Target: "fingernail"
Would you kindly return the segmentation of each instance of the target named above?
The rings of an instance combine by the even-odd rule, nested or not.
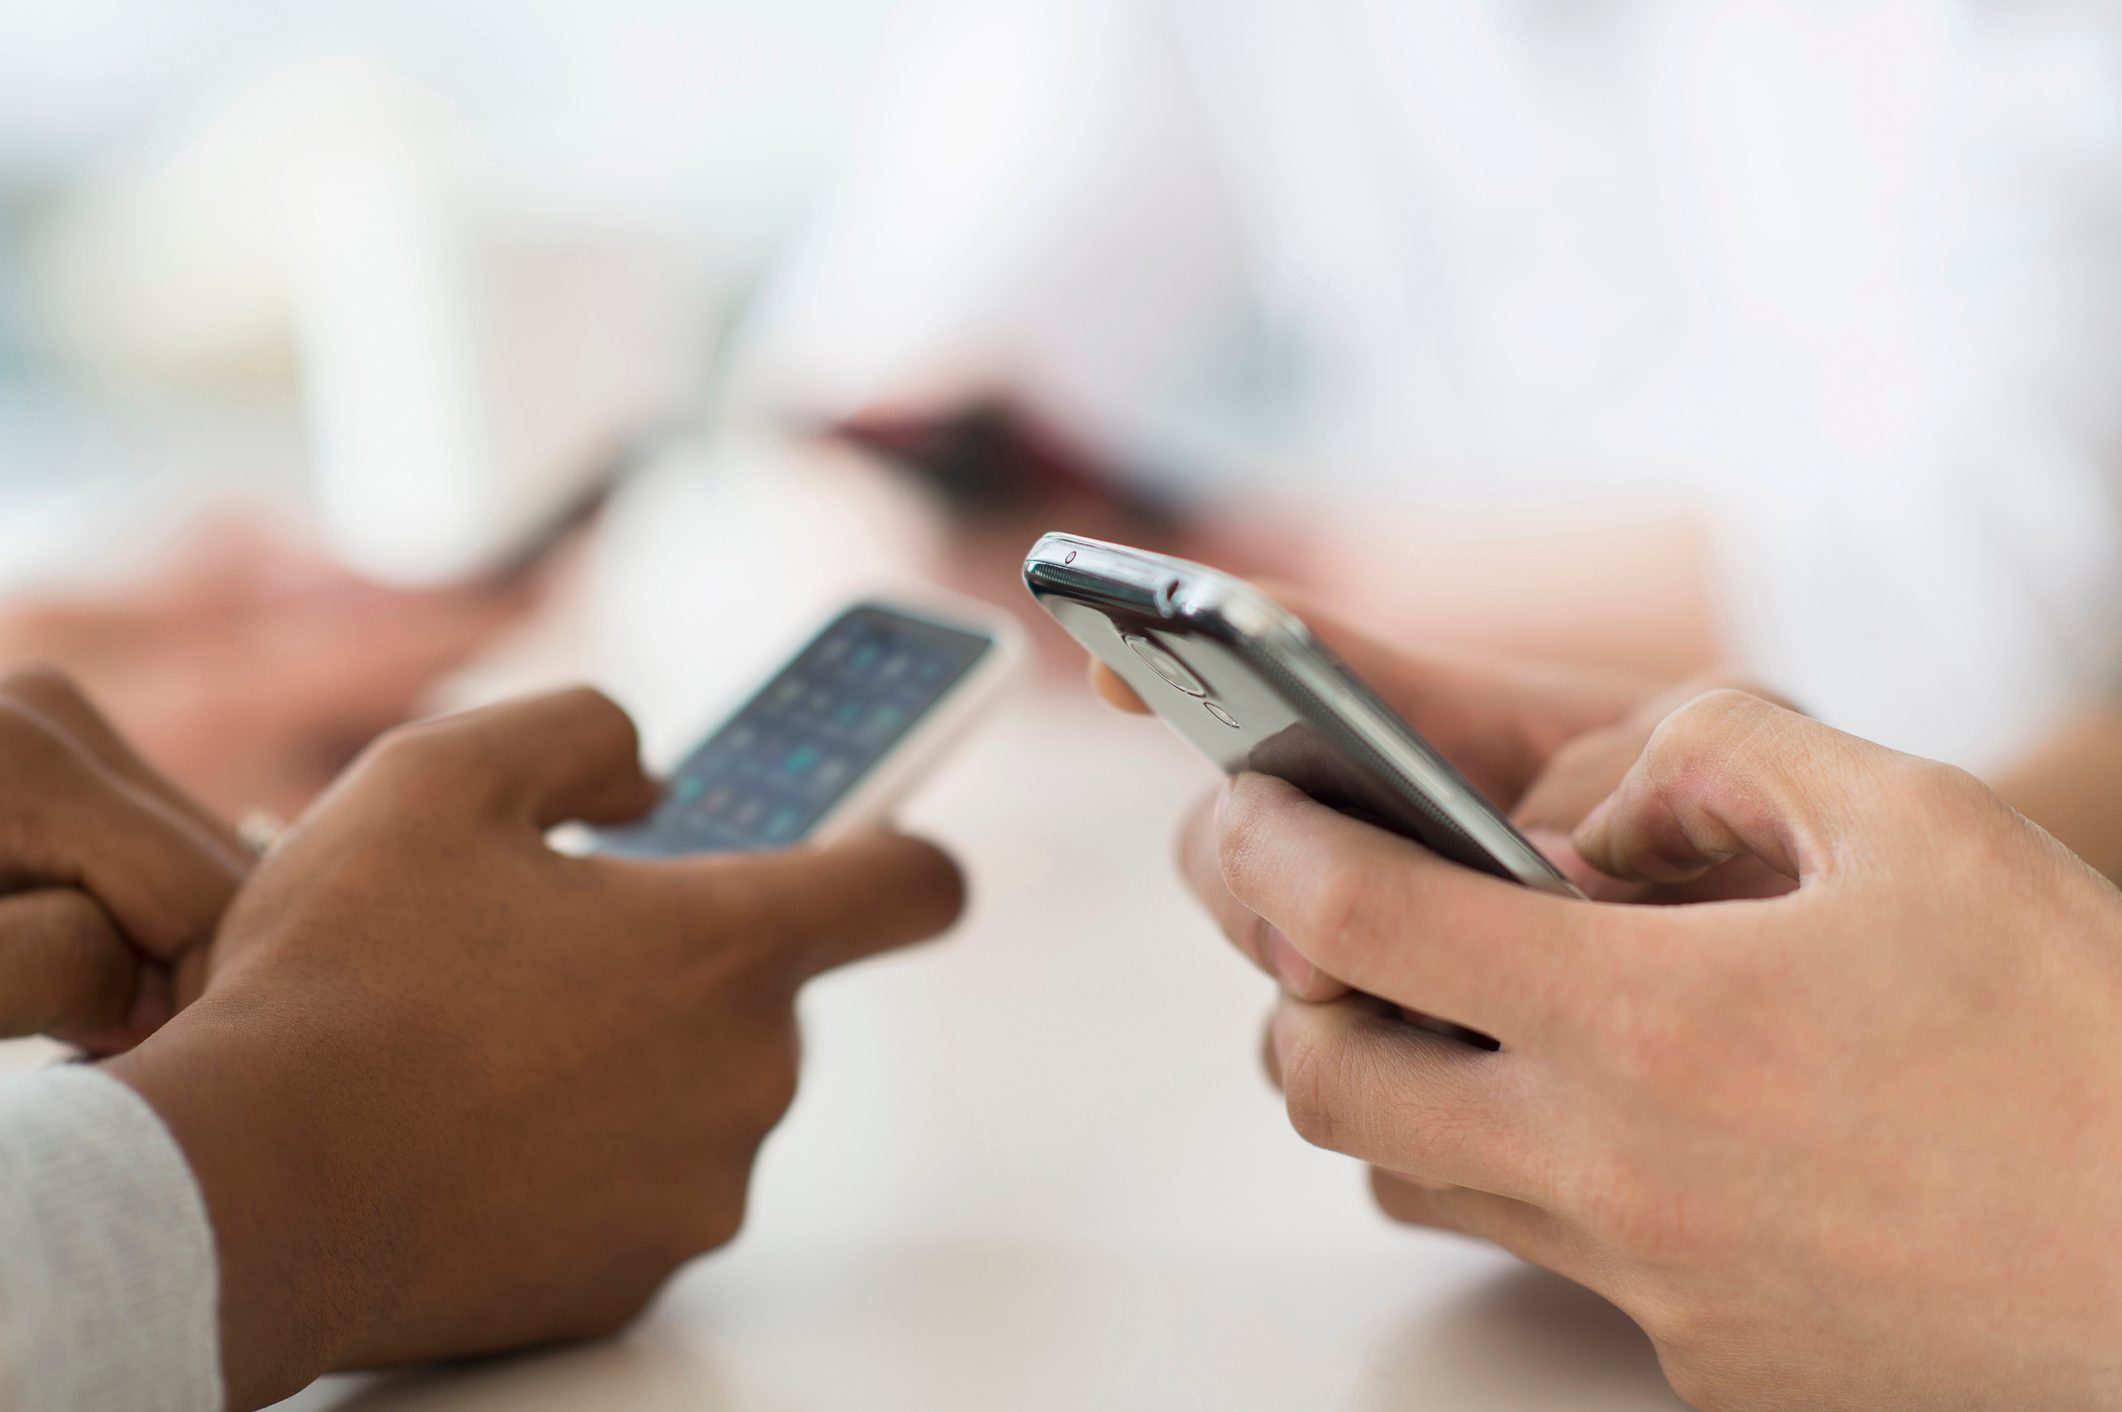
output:
[[[1226,776],[1219,787],[1213,805],[1212,815],[1214,824],[1220,833],[1227,810],[1234,792],[1235,778]]]
[[[1316,982],[1318,971],[1279,928],[1268,926],[1265,933],[1265,948],[1268,961],[1287,989],[1300,996],[1309,992]]]

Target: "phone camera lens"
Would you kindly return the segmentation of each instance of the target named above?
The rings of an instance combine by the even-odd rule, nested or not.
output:
[[[1169,651],[1151,639],[1135,634],[1123,634],[1123,640],[1139,659],[1167,684],[1188,695],[1200,698],[1207,696],[1207,688],[1191,670]]]
[[[1240,728],[1240,722],[1225,708],[1215,701],[1208,700],[1203,702],[1205,709],[1216,719],[1228,727],[1235,729]]]

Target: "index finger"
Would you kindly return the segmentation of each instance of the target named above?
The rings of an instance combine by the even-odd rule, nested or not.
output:
[[[73,681],[58,671],[34,666],[15,669],[0,679],[0,696],[41,716],[90,752],[101,764],[181,815],[240,866],[248,854],[233,828],[148,765]]]
[[[0,799],[0,887],[28,881],[82,889],[108,910],[132,943],[151,955],[168,958],[210,937],[244,873],[243,861],[182,813],[98,761],[82,743],[54,727],[42,714],[11,699],[0,697],[0,758],[7,766]]]
[[[1318,969],[1372,995],[1523,1045],[1583,1014],[1604,1010],[1624,989],[1632,940],[1658,921],[1654,910],[1605,906],[1558,897],[1449,863],[1426,849],[1318,804],[1287,783],[1260,775],[1244,775],[1231,788],[1218,823],[1220,867],[1234,897],[1272,924]]]
[[[1195,805],[1182,825],[1177,842],[1177,860],[1183,881],[1234,947],[1262,971],[1274,976],[1294,998],[1312,1002],[1330,1001],[1346,993],[1348,988],[1334,977],[1316,969],[1268,924],[1231,895],[1221,870],[1216,819],[1227,784]]]

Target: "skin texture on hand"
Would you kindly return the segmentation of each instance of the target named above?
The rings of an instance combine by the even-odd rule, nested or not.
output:
[[[793,1097],[797,1056],[794,995],[817,972],[938,933],[956,917],[963,890],[955,867],[930,845],[880,834],[822,850],[653,862],[559,856],[543,837],[559,821],[618,822],[639,815],[656,796],[638,764],[632,723],[604,698],[583,690],[401,729],[372,748],[262,864],[224,921],[209,993],[110,1069],[158,1109],[198,1174],[220,1246],[224,1368],[233,1405],[250,1407],[288,1394],[322,1371],[485,1351],[606,1333],[630,1319],[679,1265],[737,1232],[756,1148]]]
[[[48,1034],[96,1053],[113,1053],[139,1042],[199,990],[216,925],[247,869],[249,857],[228,828],[147,767],[68,680],[50,671],[27,669],[0,678],[0,1035]]]
[[[1581,822],[1573,841],[1586,862],[1633,885],[1689,886],[1743,862],[1788,879],[1788,892],[1682,906],[1615,905],[1555,898],[1455,867],[1262,776],[1243,777],[1204,823],[1225,894],[1218,920],[1249,914],[1312,967],[1364,992],[1323,1001],[1285,998],[1271,1026],[1271,1055],[1300,1135],[1373,1165],[1380,1200],[1400,1219],[1483,1237],[1601,1292],[1647,1329],[1678,1392],[1701,1409],[2100,1408],[2122,1399],[2122,894],[1968,775],[1857,741],[1755,698],[1727,690],[1696,698],[1660,723],[1611,799]],[[1483,1053],[1403,1023],[1401,1007],[1446,1017],[1500,1038],[1501,1052]],[[1257,946],[1255,924],[1239,924],[1232,939]]]

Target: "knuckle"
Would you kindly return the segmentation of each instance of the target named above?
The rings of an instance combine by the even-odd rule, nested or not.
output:
[[[1224,807],[1216,836],[1215,858],[1225,885],[1234,895],[1243,899],[1251,893],[1251,883],[1262,841],[1262,824],[1258,810],[1250,806],[1245,790],[1233,789]]]
[[[1283,833],[1286,812],[1280,805],[1288,787],[1258,775],[1242,775],[1229,787],[1216,828],[1216,861],[1226,892],[1256,911],[1271,911],[1274,898],[1292,896],[1292,884],[1297,881],[1299,857],[1290,846],[1293,841]]]
[[[1650,1300],[1647,1312],[1629,1311],[1653,1342],[1666,1378],[1678,1398],[1697,1412],[1737,1412],[1742,1409],[1817,1405],[1789,1386],[1788,1370],[1759,1357],[1760,1332],[1701,1299]],[[1782,1392],[1764,1395],[1771,1387]]]
[[[705,1214],[697,1232],[696,1253],[702,1253],[720,1248],[731,1243],[741,1234],[748,1216],[748,1199],[741,1189],[733,1197],[713,1204]]]
[[[2018,830],[1994,826],[2015,816],[2009,805],[1985,782],[1960,768],[1911,757],[1900,757],[1890,762],[1882,792],[1891,800],[1882,817],[1893,825],[1892,837],[1921,841],[1919,846],[1930,856],[1949,863],[1956,871],[1979,875],[2023,865],[2007,857],[2022,836]]]
[[[451,731],[443,721],[422,721],[396,726],[379,735],[363,752],[355,769],[361,776],[381,779],[394,787],[419,787],[426,796],[442,798],[471,783],[478,770],[479,752],[476,739],[468,733]]]
[[[638,750],[639,741],[638,728],[631,716],[611,697],[599,689],[586,685],[577,685],[560,691],[554,699],[572,716],[579,718],[579,726],[609,739],[614,745]]]
[[[1330,955],[1344,950],[1366,921],[1366,905],[1372,881],[1356,862],[1337,857],[1320,869],[1308,894],[1304,914],[1293,919],[1313,943]]]
[[[1799,710],[1793,700],[1780,692],[1757,681],[1726,671],[1709,671],[1692,677],[1663,697],[1667,701],[1688,701],[1712,694],[1734,695],[1758,704],[1764,704],[1789,711]]]
[[[109,930],[102,908],[88,894],[69,888],[53,888],[40,893],[39,925],[47,936],[64,943],[82,945],[101,939]]]
[[[664,1284],[680,1260],[667,1260],[658,1252],[652,1270],[634,1273],[591,1301],[555,1330],[555,1336],[563,1340],[576,1341],[602,1340],[617,1334],[640,1318],[659,1295]]]
[[[1336,1151],[1350,1137],[1345,1100],[1348,1059],[1333,1042],[1309,1035],[1294,1035],[1285,1027],[1277,1038],[1287,1115],[1293,1130],[1309,1144]]]
[[[748,1171],[740,1173],[694,1205],[681,1225],[674,1265],[730,1244],[740,1235],[748,1216]]]
[[[792,1040],[756,1066],[744,1100],[748,1126],[762,1133],[774,1127],[789,1111],[798,1093],[799,1067],[795,1044]]]
[[[1643,779],[1653,796],[1674,809],[1708,792],[1733,769],[1766,769],[1779,774],[1790,768],[1785,751],[1763,741],[1784,727],[1796,725],[1796,719],[1761,699],[1727,687],[1698,695],[1672,712],[1653,729],[1642,756]]]
[[[1910,776],[1908,792],[1911,802],[1918,813],[1935,820],[1961,823],[1969,816],[1984,816],[2003,810],[2003,802],[1991,786],[1966,770],[1940,763],[1910,758],[1904,765]]]
[[[1647,753],[1653,761],[1663,759],[1683,764],[1701,747],[1755,721],[1768,706],[1758,698],[1726,686],[1700,693],[1675,708],[1652,731]]]
[[[73,763],[73,755],[65,743],[33,712],[12,701],[0,699],[0,769],[16,782],[37,781]]]
[[[33,704],[42,709],[88,713],[93,710],[87,696],[73,679],[58,668],[45,664],[33,663],[12,668],[0,677],[0,694]]]
[[[1700,693],[1682,706],[1681,711],[1707,727],[1753,718],[1772,708],[1761,698],[1745,690],[1729,685],[1712,687]]]
[[[1663,1372],[1676,1397],[1697,1412],[1720,1412],[1727,1405],[1722,1396],[1721,1380],[1714,1376],[1703,1361],[1689,1352],[1691,1345],[1672,1338],[1661,1328],[1639,1319],[1659,1350]]]
[[[457,718],[465,733],[483,743],[499,738],[515,738],[522,732],[550,733],[561,742],[566,755],[577,760],[616,761],[624,758],[638,762],[641,742],[635,721],[612,698],[591,686],[579,685],[563,688],[531,700]]]
[[[701,987],[720,1004],[742,1004],[755,1014],[780,1016],[788,1014],[800,989],[815,975],[818,959],[816,929],[803,919],[784,914],[767,899],[732,899],[723,911],[729,923],[724,942],[698,974]],[[672,935],[698,935],[698,925],[681,922]]]
[[[417,761],[424,756],[434,753],[440,734],[433,722],[422,721],[398,725],[386,730],[374,738],[361,754],[361,764],[371,768],[388,768]]]

